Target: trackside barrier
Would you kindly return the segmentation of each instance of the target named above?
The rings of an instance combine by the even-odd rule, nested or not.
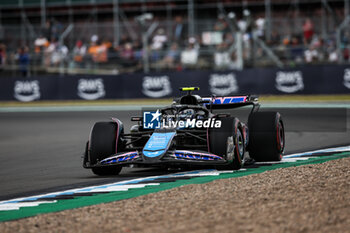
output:
[[[198,94],[205,95],[213,94],[217,96],[244,94],[345,94],[350,94],[350,66],[340,65],[328,65],[326,66],[307,66],[290,69],[266,68],[260,68],[248,69],[241,71],[227,71],[223,72],[209,71],[190,71],[155,73],[145,74],[141,73],[127,74],[123,74],[112,76],[96,75],[62,76],[33,77],[29,78],[16,78],[2,77],[0,72],[0,101],[9,100],[14,100],[26,102],[38,100],[74,100],[81,99],[90,100],[103,99],[148,98],[167,98],[178,94],[178,88],[185,86],[199,86],[201,89]]]

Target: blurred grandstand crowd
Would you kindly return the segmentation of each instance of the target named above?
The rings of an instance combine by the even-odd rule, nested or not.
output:
[[[345,19],[343,1],[335,1],[326,12],[321,4],[304,4],[298,8],[294,5],[289,5],[272,8],[271,18],[266,18],[266,12],[262,6],[255,7],[248,5],[249,1],[242,1],[246,3],[238,7],[221,5],[222,8],[207,9],[206,13],[200,13],[201,8],[196,9],[196,18],[194,23],[195,33],[191,35],[189,28],[189,20],[187,10],[179,10],[172,13],[170,18],[159,10],[152,12],[152,6],[148,6],[147,12],[151,12],[153,17],[142,26],[137,20],[137,13],[127,15],[127,23],[121,23],[118,38],[114,38],[112,16],[99,17],[96,21],[85,20],[80,17],[69,22],[63,17],[48,16],[44,25],[27,26],[20,26],[18,22],[2,19],[0,26],[0,71],[15,74],[20,73],[24,76],[35,75],[39,73],[57,73],[62,71],[70,73],[103,73],[114,74],[126,72],[135,72],[143,70],[145,61],[144,57],[148,55],[150,71],[194,69],[214,69],[218,70],[239,69],[237,49],[236,33],[240,32],[242,36],[242,49],[241,58],[244,63],[244,67],[267,66],[275,66],[275,60],[279,61],[285,67],[307,64],[324,64],[344,62],[348,63],[350,59],[350,35],[348,29],[341,32],[340,41],[336,38],[336,29]],[[152,27],[154,28],[144,42],[141,37]],[[74,27],[71,31],[66,30],[72,22]],[[234,16],[228,17],[228,12],[236,12]],[[25,34],[30,34],[23,40],[23,29]],[[65,39],[61,37],[67,31],[68,35]],[[2,9],[0,17],[7,11]],[[227,3],[238,1],[223,1]],[[326,17],[326,22],[320,22]],[[271,52],[275,58],[271,59]],[[254,39],[260,40],[258,44]]]

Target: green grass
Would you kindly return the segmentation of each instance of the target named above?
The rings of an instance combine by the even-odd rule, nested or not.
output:
[[[160,185],[154,186],[147,186],[143,188],[133,189],[126,191],[117,191],[105,194],[96,194],[92,196],[86,196],[76,197],[73,199],[59,200],[55,203],[42,204],[38,206],[30,207],[23,207],[18,210],[0,211],[0,222],[18,219],[33,216],[40,214],[48,213],[94,205],[127,199],[171,189],[185,185],[194,184],[201,184],[211,182],[215,180],[222,179],[234,178],[266,172],[272,170],[283,168],[300,166],[304,165],[324,163],[325,162],[337,159],[346,158],[350,156],[350,152],[344,152],[342,153],[320,157],[313,157],[306,160],[301,160],[294,162],[287,163],[273,164],[270,166],[263,166],[256,168],[249,168],[246,170],[242,170],[231,173],[224,173],[217,176],[212,176],[196,177],[186,180],[178,180],[174,182],[160,183]]]

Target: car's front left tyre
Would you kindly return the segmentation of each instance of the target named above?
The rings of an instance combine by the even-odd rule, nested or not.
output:
[[[122,125],[115,122],[96,122],[91,131],[89,143],[88,147],[89,151],[88,155],[90,164],[94,165],[98,162],[118,152],[118,147],[121,147],[120,138],[122,130]],[[97,175],[105,176],[106,175],[118,175],[123,167],[117,166],[113,166],[111,167],[98,167],[92,168],[92,172]]]

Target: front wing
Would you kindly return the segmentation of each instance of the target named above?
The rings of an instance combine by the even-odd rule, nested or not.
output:
[[[93,165],[86,163],[84,165],[85,168],[101,167],[114,166],[122,166],[134,164],[141,165],[159,165],[166,164],[170,165],[172,164],[177,165],[175,164],[202,165],[223,165],[229,163],[222,157],[211,153],[200,151],[178,150],[168,151],[165,155],[160,158],[156,160],[148,160],[140,151],[136,151],[124,152],[118,153],[100,161]]]

